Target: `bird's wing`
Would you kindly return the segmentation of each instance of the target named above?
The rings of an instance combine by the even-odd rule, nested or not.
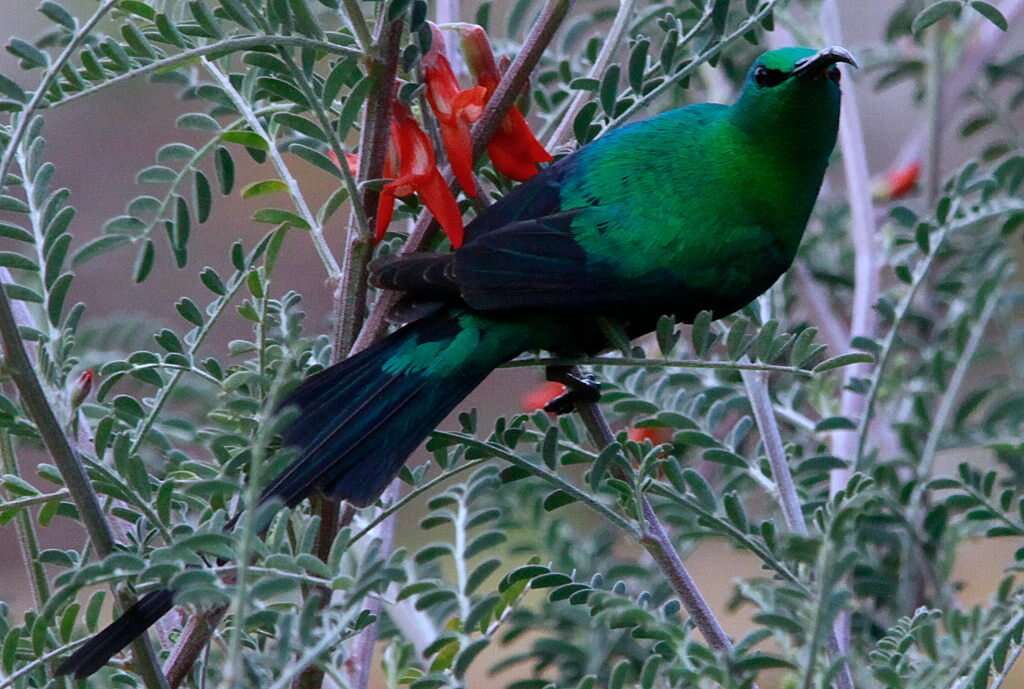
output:
[[[487,233],[462,247],[455,255],[454,277],[463,298],[472,308],[480,310],[499,310],[521,308],[604,310],[630,305],[647,294],[658,295],[656,275],[625,279],[614,263],[595,259],[581,246],[573,229],[574,220],[591,209],[575,209],[528,220],[511,223]]]
[[[525,183],[518,185],[507,194],[496,201],[466,226],[466,244],[485,235],[519,221],[542,217],[559,211],[561,203],[561,189],[565,179],[571,175],[578,157],[576,152],[545,168]]]

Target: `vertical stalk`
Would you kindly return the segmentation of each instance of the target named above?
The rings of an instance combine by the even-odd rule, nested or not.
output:
[[[357,181],[361,183],[382,177],[390,136],[389,127],[392,105],[395,94],[400,44],[403,31],[403,21],[399,19],[383,25],[379,40],[379,57],[370,60],[368,73],[373,85],[365,110],[359,150],[360,159]],[[357,211],[353,211],[347,228],[341,276],[336,285],[334,297],[334,325],[332,358],[338,362],[349,354],[366,318],[368,265],[372,255],[372,227],[363,232],[355,221]],[[367,188],[363,191],[361,199],[352,198],[353,210],[360,203],[364,217],[375,218],[379,191]]]
[[[927,40],[928,61],[926,71],[927,125],[927,140],[924,190],[926,207],[933,207],[938,197],[941,180],[942,136],[943,121],[942,110],[944,89],[943,84],[943,42],[945,34],[945,21],[929,28]]]
[[[50,597],[50,589],[44,566],[39,560],[39,543],[30,509],[26,507],[20,510],[15,522],[19,545],[26,568],[33,597],[37,609],[42,609]],[[13,445],[11,433],[0,433],[0,469],[5,473],[21,477]]]

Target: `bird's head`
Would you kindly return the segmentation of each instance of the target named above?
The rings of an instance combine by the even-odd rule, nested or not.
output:
[[[841,47],[834,46],[819,50],[802,47],[788,47],[765,52],[751,66],[740,95],[734,107],[735,119],[740,126],[755,135],[804,141],[818,140],[832,149],[838,124],[841,74],[838,63],[846,63],[856,67],[856,62],[850,52]]]

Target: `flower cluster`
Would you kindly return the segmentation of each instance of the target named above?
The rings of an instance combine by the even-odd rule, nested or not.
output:
[[[475,197],[478,192],[474,175],[471,127],[483,114],[485,105],[495,92],[501,77],[486,32],[477,25],[459,25],[464,55],[478,85],[463,90],[446,55],[444,37],[436,25],[430,24],[432,35],[431,47],[422,59],[427,101],[438,123],[444,150],[458,184],[468,196]],[[429,136],[422,129],[408,106],[396,100],[393,105],[390,129],[391,136],[383,174],[389,181],[382,187],[375,221],[375,240],[382,239],[392,218],[396,198],[416,194],[441,226],[454,248],[461,246],[464,236],[464,226],[455,196],[438,170],[436,155]],[[513,105],[509,109],[487,147],[489,158],[498,172],[516,181],[524,181],[538,173],[538,164],[552,161],[551,156],[533,134],[522,112]],[[347,165],[352,172],[358,165],[358,157],[348,154]],[[330,156],[337,166],[340,162],[332,152]]]

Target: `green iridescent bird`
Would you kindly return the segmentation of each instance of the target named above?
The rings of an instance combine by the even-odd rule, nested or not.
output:
[[[652,330],[662,313],[688,323],[703,309],[720,318],[741,308],[767,290],[792,265],[836,141],[840,107],[839,62],[856,63],[846,50],[836,47],[819,51],[793,47],[766,52],[754,63],[735,104],[695,104],[613,131],[545,169],[485,211],[467,226],[465,244],[455,252],[390,259],[374,266],[373,281],[377,286],[406,292],[412,300],[435,305],[431,311],[370,348],[306,380],[286,402],[302,411],[283,439],[301,453],[263,492],[261,501],[276,498],[292,507],[316,492],[363,506],[374,502],[422,440],[496,367],[525,351],[542,349],[570,356],[599,351],[608,347],[596,317],[618,320],[632,337]],[[151,593],[66,661],[60,671],[88,676],[173,607],[173,591],[163,590]],[[584,381],[566,380],[574,386],[552,408],[567,412],[576,397],[589,391]]]

